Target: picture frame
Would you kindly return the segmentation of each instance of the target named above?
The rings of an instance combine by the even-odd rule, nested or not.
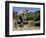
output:
[[[32,36],[32,35],[44,35],[45,34],[45,3],[37,3],[37,2],[20,2],[20,1],[5,1],[5,35],[6,37],[16,37],[17,36],[18,37],[18,36]],[[35,7],[36,4],[36,7],[38,7],[39,8],[39,6],[42,13],[40,13],[41,14],[40,16],[42,16],[42,17],[40,17],[41,18],[41,21],[40,24],[41,24],[40,26],[41,29],[38,34],[38,32],[36,33],[36,31],[33,31],[29,33],[29,31],[24,31],[23,33],[22,31],[19,32],[19,31],[16,31],[16,33],[14,32],[12,33],[10,29],[11,29],[11,27],[13,24],[10,25],[10,20],[13,18],[10,16],[10,13],[12,15],[11,12],[13,13],[12,10],[14,9],[12,8],[12,10],[11,10],[11,8],[13,4],[13,7],[17,7],[18,6],[18,7],[24,7],[25,8],[27,6],[27,7],[34,6]],[[10,6],[10,4],[12,5]],[[10,34],[11,32],[12,34]],[[17,5],[17,4],[19,4]],[[30,5],[28,6],[28,5]],[[38,5],[40,5],[38,6]],[[9,18],[11,18],[9,19]],[[43,31],[41,32],[41,31]],[[28,32],[26,33],[26,32]],[[23,6],[22,6],[23,5]],[[41,7],[40,6],[41,6]],[[16,9],[16,8],[15,8]],[[11,11],[10,11],[11,10]],[[42,15],[43,15],[43,16]],[[43,24],[42,24],[43,23]],[[41,26],[42,25],[42,26]],[[15,33],[15,34],[14,34]],[[18,34],[19,33],[19,34]]]

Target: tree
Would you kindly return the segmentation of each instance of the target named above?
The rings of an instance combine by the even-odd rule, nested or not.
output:
[[[16,19],[18,15],[16,14],[19,12],[14,12],[13,10],[13,19]]]
[[[36,11],[35,14],[35,18],[34,16],[35,19],[33,20],[38,21],[40,21],[40,11]]]

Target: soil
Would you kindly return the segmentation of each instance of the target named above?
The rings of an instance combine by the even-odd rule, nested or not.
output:
[[[39,30],[40,28],[40,24],[39,26],[35,26],[35,24],[33,20],[29,20],[28,23],[29,24],[21,24],[23,25],[19,24],[16,24],[16,20],[14,18],[13,23],[13,31],[25,30]]]

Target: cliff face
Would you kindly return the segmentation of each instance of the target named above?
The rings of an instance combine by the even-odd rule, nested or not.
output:
[[[19,12],[18,11],[18,15],[19,15],[23,13],[24,13],[25,15],[26,11],[27,10],[23,9]]]
[[[26,17],[26,11],[27,10],[23,9],[18,13],[18,16],[20,16],[24,19],[26,19],[27,15]]]

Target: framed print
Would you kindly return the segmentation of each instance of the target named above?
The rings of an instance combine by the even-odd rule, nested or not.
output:
[[[5,36],[8,37],[22,36],[36,35],[44,35],[45,33],[45,4],[44,3],[40,3],[30,2],[26,2],[12,1],[6,1],[5,4]]]

